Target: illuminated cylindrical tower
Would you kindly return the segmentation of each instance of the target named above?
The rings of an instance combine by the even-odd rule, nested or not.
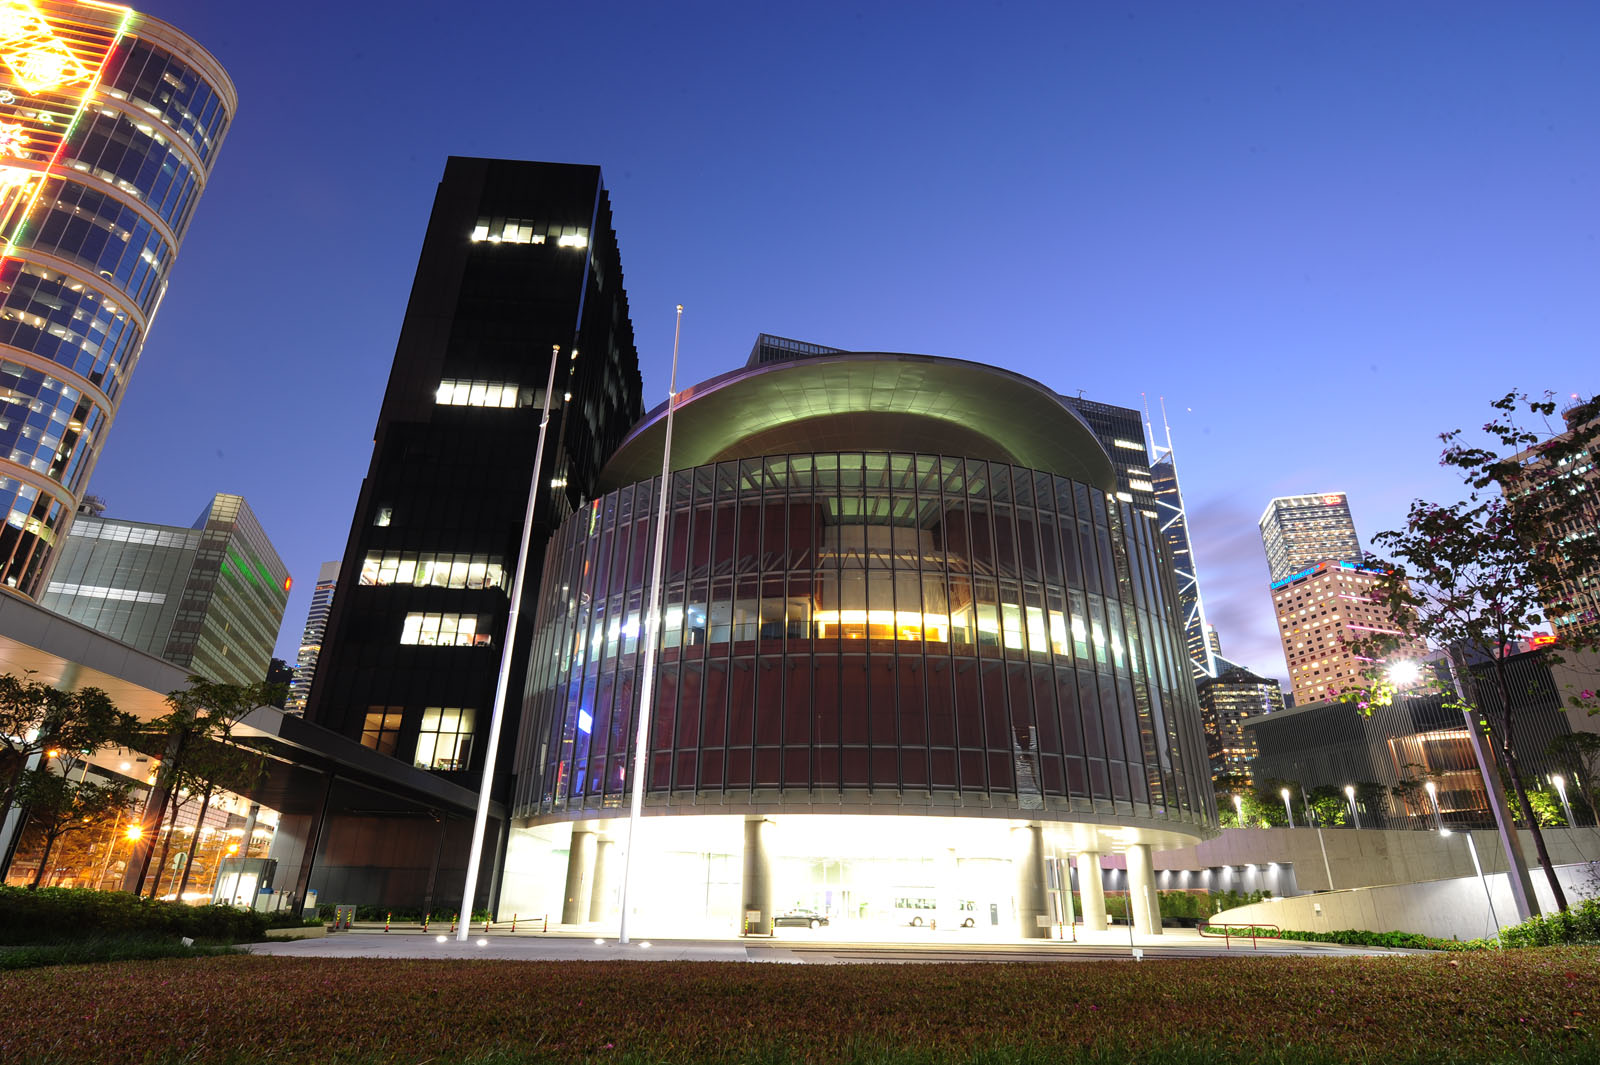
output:
[[[191,38],[159,20],[108,3],[0,0],[0,588],[35,599],[42,591],[164,292],[169,271],[236,107],[235,89],[221,65]]]

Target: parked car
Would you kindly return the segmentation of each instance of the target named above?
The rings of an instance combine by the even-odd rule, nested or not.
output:
[[[773,927],[807,927],[813,929],[830,924],[828,918],[813,911],[801,910],[792,910],[787,913],[775,916],[773,920]]]

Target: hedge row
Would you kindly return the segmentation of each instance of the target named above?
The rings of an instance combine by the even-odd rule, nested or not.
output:
[[[1600,899],[1586,899],[1572,906],[1564,913],[1559,912],[1531,918],[1527,921],[1501,932],[1500,941],[1504,946],[1515,948],[1541,946],[1600,944]]]
[[[51,942],[66,937],[144,933],[227,943],[261,940],[267,928],[301,924],[293,914],[269,915],[226,906],[193,906],[181,903],[145,900],[126,893],[64,888],[29,889],[0,886],[0,944],[13,945]]]

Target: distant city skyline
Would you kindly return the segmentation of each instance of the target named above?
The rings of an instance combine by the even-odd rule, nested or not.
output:
[[[277,654],[293,660],[319,563],[342,552],[438,175],[449,153],[600,164],[613,202],[649,408],[665,397],[675,304],[685,304],[681,382],[740,366],[758,332],[969,358],[1023,373],[1058,391],[1134,408],[1163,395],[1179,452],[1198,579],[1230,660],[1285,680],[1255,519],[1270,498],[1330,484],[1348,493],[1363,540],[1401,523],[1411,498],[1458,499],[1458,481],[1437,465],[1439,431],[1481,424],[1489,400],[1513,388],[1594,393],[1600,256],[1592,205],[1600,188],[1599,72],[1580,45],[1600,32],[1594,5],[1165,6],[1128,12],[1074,7],[990,15],[835,8],[704,10],[483,7],[470,22],[434,5],[399,2],[383,18],[291,1],[245,26],[235,8],[175,0],[146,6],[209,48],[238,84],[240,107],[90,488],[128,518],[159,521],[218,491],[247,495],[297,580]],[[605,79],[588,50],[541,48],[535,94],[523,65],[484,63],[483,26],[506,38],[605,41]],[[401,87],[405,107],[366,109],[359,124],[307,120],[377,84]],[[751,78],[751,47],[774,69],[808,69],[806,80]],[[330,298],[282,301],[310,271]],[[316,77],[286,77],[284,55]]]

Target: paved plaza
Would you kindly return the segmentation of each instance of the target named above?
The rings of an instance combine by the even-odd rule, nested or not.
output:
[[[798,964],[829,964],[867,962],[1028,962],[1131,960],[1136,953],[1147,959],[1304,955],[1327,956],[1385,955],[1410,952],[1329,944],[1201,937],[1194,929],[1169,929],[1162,935],[1129,937],[1126,929],[1080,934],[1077,942],[1050,940],[939,940],[866,942],[829,939],[823,929],[815,933],[792,930],[772,939],[687,939],[635,938],[628,944],[619,943],[614,933],[540,932],[474,931],[463,943],[449,933],[448,927],[431,929],[426,935],[414,927],[386,932],[378,925],[357,927],[318,938],[253,944],[248,948],[252,953],[290,957],[455,958],[542,961],[660,960],[739,961]]]

